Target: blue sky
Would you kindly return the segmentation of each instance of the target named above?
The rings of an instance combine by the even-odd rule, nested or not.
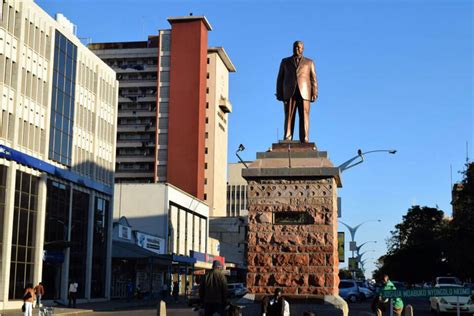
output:
[[[66,1],[38,0],[38,4],[50,14],[61,12],[78,26],[78,37],[91,38],[93,42],[132,41],[146,40],[147,36],[169,27],[166,17],[193,14],[206,16],[213,27],[209,35],[209,46],[223,46],[238,70],[230,76],[230,99],[234,109],[229,118],[229,162],[237,161],[234,153],[241,142],[247,147],[242,155],[245,160],[253,160],[257,151],[265,151],[282,134],[283,106],[274,97],[276,76],[281,58],[291,55],[291,45],[296,39],[305,41],[305,55],[315,61],[319,87],[319,100],[311,106],[310,140],[316,142],[319,149],[328,151],[330,158],[336,166],[354,156],[360,147],[363,151],[394,148],[398,150],[395,156],[382,153],[368,155],[365,162],[343,174],[343,188],[338,191],[343,200],[343,221],[352,226],[369,219],[381,219],[382,223],[366,223],[355,235],[359,244],[369,240],[379,241],[364,246],[363,250],[375,250],[366,254],[368,273],[374,268],[373,261],[386,251],[386,238],[411,205],[416,204],[440,208],[450,215],[451,165],[453,181],[458,181],[466,158],[466,141],[469,145],[469,156],[473,157],[473,5],[471,1],[372,0],[350,1],[154,1],[126,0],[116,1],[84,0]]]

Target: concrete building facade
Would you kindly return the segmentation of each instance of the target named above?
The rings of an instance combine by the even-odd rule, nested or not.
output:
[[[232,113],[232,106],[229,100],[229,72],[235,72],[235,68],[225,51],[223,47],[212,47],[208,49],[207,62],[206,114],[205,155],[204,200],[209,202],[211,216],[226,216],[226,185],[227,171],[228,125],[229,113]]]
[[[242,169],[246,167],[241,163],[230,163],[228,166],[229,169],[227,187],[227,201],[226,210],[227,216],[231,217],[238,216],[248,216],[248,187],[247,182],[242,176]]]
[[[191,255],[195,253],[205,254],[211,251],[208,249],[209,207],[202,201],[172,185],[163,183],[147,184],[122,183],[115,185],[114,214],[114,222],[125,216],[130,226],[139,231],[150,234],[164,240],[163,254],[170,255],[170,267],[167,274],[162,272],[159,286],[163,286],[165,281],[168,285],[172,282],[178,282],[183,294],[185,290],[186,282],[192,285],[193,272],[197,262],[196,258]]]
[[[60,14],[55,20],[31,0],[9,1],[0,2],[0,92],[0,204],[0,309],[17,308],[21,305],[24,286],[42,281],[47,289],[44,299],[67,300],[68,279],[75,279],[79,284],[78,299],[107,299],[110,291],[111,234],[113,189],[115,161],[116,110],[118,87],[114,71],[87,49],[75,35],[75,26]]]
[[[224,215],[227,153],[227,126],[228,114],[231,110],[228,88],[228,74],[236,70],[222,47],[208,47],[207,34],[212,28],[206,18],[202,16],[169,17],[170,29],[159,30],[158,36],[149,36],[148,41],[138,42],[98,43],[90,44],[89,48],[115,70],[120,83],[119,116],[117,142],[117,167],[116,182],[169,183],[208,203],[211,209],[211,214]]]

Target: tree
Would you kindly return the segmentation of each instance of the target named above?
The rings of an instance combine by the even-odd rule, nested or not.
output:
[[[453,198],[452,202],[453,208],[453,218],[450,224],[450,229],[451,239],[453,246],[449,248],[449,261],[454,273],[458,276],[465,279],[474,277],[474,248],[473,244],[474,240],[474,163],[467,163],[466,168],[463,172],[463,180],[459,183],[455,184],[453,188]]]
[[[447,267],[445,245],[445,238],[447,234],[448,222],[444,217],[444,212],[436,208],[415,206],[412,206],[403,217],[403,221],[395,226],[395,230],[391,232],[392,237],[387,240],[388,249],[388,253],[379,259],[379,268],[374,272],[374,277],[379,277],[383,274],[388,274],[393,280],[402,280],[411,283],[415,283],[430,280],[439,275],[446,273]]]

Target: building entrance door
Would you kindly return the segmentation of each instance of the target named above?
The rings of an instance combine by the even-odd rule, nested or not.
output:
[[[44,299],[51,299],[56,300],[61,298],[61,292],[62,270],[62,263],[56,262],[47,261],[43,261],[43,265],[42,280],[45,290]]]

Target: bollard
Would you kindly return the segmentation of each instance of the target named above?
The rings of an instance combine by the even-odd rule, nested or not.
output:
[[[413,307],[411,305],[407,305],[405,308],[405,316],[413,316]]]
[[[166,305],[165,301],[161,300],[160,300],[159,304],[157,306],[157,316],[166,316]]]

